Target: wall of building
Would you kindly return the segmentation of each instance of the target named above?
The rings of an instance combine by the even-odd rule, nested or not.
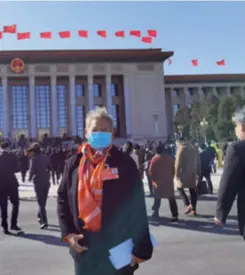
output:
[[[124,91],[127,96],[128,94],[128,117],[130,133],[127,133],[137,139],[145,138],[164,137],[167,135],[166,118],[165,97],[164,84],[162,80],[163,70],[161,63],[155,63],[151,64],[129,64],[125,70],[127,72],[125,82]],[[156,123],[154,117],[155,113],[158,115]]]

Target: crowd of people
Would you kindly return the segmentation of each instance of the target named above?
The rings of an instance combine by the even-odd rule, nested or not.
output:
[[[61,231],[62,239],[70,244],[75,262],[76,274],[81,274],[81,270],[85,269],[89,272],[95,268],[89,260],[77,257],[78,254],[83,253],[91,246],[100,247],[112,247],[132,235],[135,245],[133,252],[134,269],[130,269],[131,275],[137,269],[139,264],[151,257],[153,249],[150,240],[142,182],[145,177],[149,187],[150,194],[153,198],[152,213],[153,218],[158,219],[162,199],[168,199],[173,222],[178,222],[179,211],[175,195],[175,188],[181,197],[184,205],[184,213],[196,217],[198,196],[206,194],[213,194],[212,173],[216,173],[216,165],[223,165],[223,158],[220,154],[221,151],[215,143],[197,144],[179,137],[174,143],[169,140],[165,142],[147,142],[143,145],[135,144],[129,141],[122,146],[112,146],[113,128],[113,120],[103,108],[99,108],[87,114],[86,125],[86,142],[80,145],[81,141],[72,143],[72,147],[66,146],[59,140],[53,140],[45,136],[42,142],[29,142],[22,136],[20,140],[14,144],[6,140],[1,143],[0,166],[0,204],[3,230],[5,234],[9,234],[7,207],[9,199],[13,206],[9,229],[15,231],[19,234],[23,232],[18,223],[19,202],[18,181],[15,174],[21,171],[21,180],[25,182],[27,174],[33,183],[39,209],[37,217],[41,229],[48,228],[48,221],[46,206],[50,184],[59,185],[58,192],[58,214]],[[224,172],[221,179],[215,222],[220,225],[225,222],[234,200],[238,193],[239,226],[241,235],[245,236],[244,227],[245,221],[244,208],[245,194],[244,190],[245,164],[244,158],[245,138],[245,109],[237,115],[236,126],[236,134],[241,141],[235,142],[224,148],[225,162]],[[104,261],[103,252],[93,255],[100,261]],[[111,267],[105,265],[100,271],[105,271]],[[119,229],[124,231],[119,234],[112,233]],[[185,193],[188,188],[190,196]],[[99,235],[93,232],[104,232]],[[63,141],[70,140],[65,137]]]

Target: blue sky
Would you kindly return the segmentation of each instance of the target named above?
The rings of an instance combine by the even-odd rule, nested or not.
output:
[[[245,2],[0,2],[0,26],[14,24],[18,24],[18,32],[32,32],[32,40],[17,41],[15,35],[6,35],[0,43],[0,50],[57,49],[102,49],[125,48],[160,48],[164,50],[171,50],[175,52],[172,65],[165,64],[165,74],[234,73],[245,73]],[[131,37],[122,39],[114,37],[114,32],[118,30],[127,30],[138,29],[142,31],[149,29],[157,29],[158,35],[152,45],[144,44],[139,39]],[[55,35],[51,41],[39,39],[39,33],[43,31],[52,31]],[[58,31],[65,31],[70,29],[73,33],[72,39],[62,40],[57,35]],[[91,36],[87,39],[78,38],[75,32],[80,29],[87,29]],[[106,40],[95,35],[98,29],[106,29],[110,35]],[[216,61],[225,58],[227,63],[226,67],[217,67]],[[192,67],[191,59],[199,58],[199,67]]]

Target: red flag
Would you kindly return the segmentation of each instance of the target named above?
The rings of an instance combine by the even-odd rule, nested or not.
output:
[[[155,30],[149,30],[147,31],[149,36],[156,38],[157,36],[157,31]]]
[[[60,38],[65,39],[72,37],[71,36],[71,32],[69,31],[61,31],[63,32],[59,32],[59,34]]]
[[[51,39],[52,37],[52,32],[41,32],[40,34],[40,38],[47,39]]]
[[[31,35],[31,33],[29,32],[24,32],[20,33],[17,33],[17,39],[19,40],[30,39]]]
[[[170,59],[168,59],[168,64],[171,65],[172,64],[172,60]]]
[[[131,30],[130,33],[131,36],[141,37],[141,31],[137,30]]]
[[[225,59],[223,59],[221,60],[216,62],[217,65],[220,66],[225,66]]]
[[[194,66],[198,66],[198,59],[194,59],[193,61],[192,59],[192,65]]]
[[[7,26],[3,26],[3,32],[8,33],[15,34],[17,30],[17,26],[15,25],[11,25]]]
[[[98,33],[97,34],[103,38],[106,38],[107,34],[106,30],[100,30],[96,32]]]
[[[115,31],[115,36],[120,37],[125,37],[125,32],[123,31],[117,31],[116,33]]]
[[[146,37],[142,37],[141,41],[145,43],[151,44],[152,42],[152,37],[150,37],[144,36]]]
[[[88,38],[88,31],[86,30],[79,30],[78,33],[79,36],[84,38]]]
[[[3,32],[0,32],[0,39],[4,38],[3,37]]]

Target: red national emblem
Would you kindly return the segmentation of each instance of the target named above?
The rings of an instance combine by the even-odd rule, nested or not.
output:
[[[14,73],[22,73],[24,70],[24,61],[22,59],[18,58],[14,58],[11,63],[10,65],[11,69]]]

